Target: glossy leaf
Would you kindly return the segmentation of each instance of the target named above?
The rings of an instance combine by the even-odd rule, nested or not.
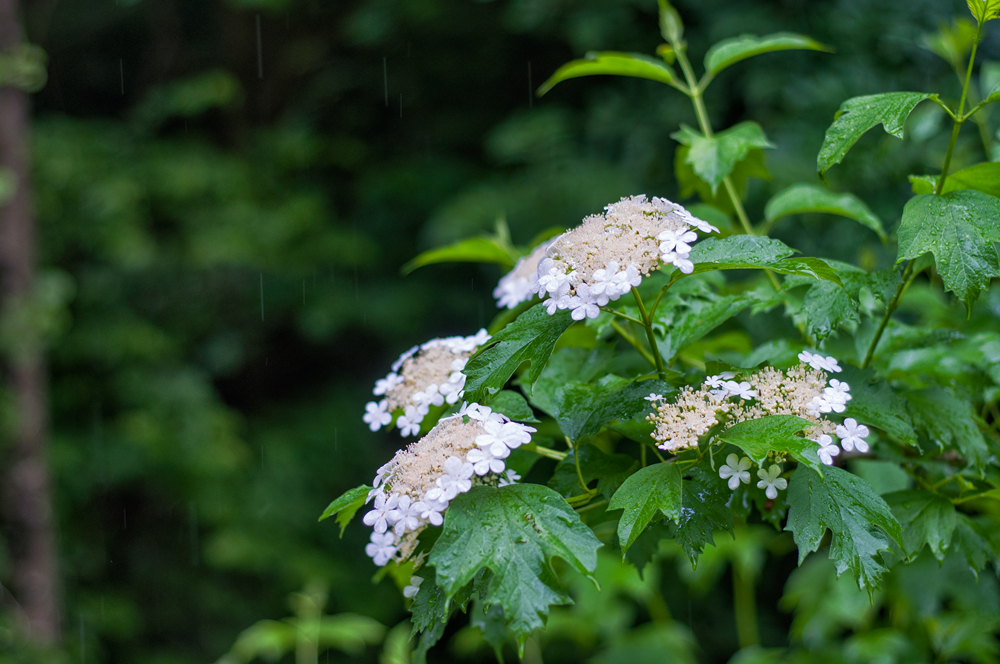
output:
[[[953,191],[972,189],[1000,198],[1000,162],[984,162],[960,170],[949,175],[945,181],[943,193],[949,193]],[[940,176],[926,175],[922,176],[910,175],[911,188],[915,194],[933,194]]]
[[[573,60],[563,65],[546,81],[538,88],[537,95],[542,96],[559,83],[574,78],[598,75],[611,75],[643,78],[678,87],[679,83],[672,68],[661,60],[641,54],[607,51],[605,52],[589,52],[584,59]]]
[[[404,265],[401,271],[404,275],[410,273],[419,268],[430,264],[452,262],[470,262],[498,264],[506,270],[511,270],[520,257],[517,253],[508,248],[503,247],[494,237],[475,237],[461,240],[449,246],[432,249],[422,253]]]
[[[998,18],[998,12],[1000,12],[1000,0],[967,0],[968,7],[974,18],[981,24],[994,19]]]
[[[667,394],[674,392],[675,388],[660,380],[632,381],[615,376],[610,376],[596,384],[572,382],[558,388],[555,395],[553,416],[564,434],[573,441],[583,436],[597,433],[607,423],[618,420],[630,420],[638,413],[651,411],[651,403],[643,399],[652,393]]]
[[[822,477],[808,467],[800,465],[790,479],[787,498],[790,507],[786,530],[791,531],[799,552],[799,565],[810,552],[818,550],[828,528],[832,534],[829,555],[836,565],[838,576],[850,568],[860,587],[871,595],[878,586],[886,569],[879,553],[890,550],[889,541],[893,541],[902,546],[901,528],[885,501],[875,493],[867,482],[845,470],[832,466],[826,468]]]
[[[1000,241],[1000,199],[972,190],[964,190],[938,196],[927,194],[914,197],[906,203],[897,235],[899,247],[896,264],[930,253],[934,256],[935,264],[947,290],[953,292],[970,310],[982,289],[986,288],[991,278],[1000,276],[1000,264],[994,243]]]
[[[365,503],[372,487],[365,485],[361,485],[346,492],[330,503],[319,518],[319,522],[335,515],[340,526],[340,537],[356,513]]]
[[[903,550],[911,561],[918,555],[925,545],[929,546],[932,553],[937,560],[942,561],[950,545],[957,521],[955,507],[950,501],[938,495],[925,490],[907,490],[890,493],[883,496],[897,518],[903,529]]]
[[[530,424],[539,422],[531,408],[525,399],[520,393],[510,390],[501,390],[488,404],[493,411],[500,413],[515,421]]]
[[[882,222],[860,199],[849,193],[835,193],[821,186],[806,184],[796,184],[773,196],[765,206],[765,220],[771,224],[786,216],[809,213],[821,213],[838,215],[852,219],[873,231],[885,242],[886,236]]]
[[[817,169],[822,179],[828,169],[841,162],[844,156],[863,134],[876,125],[882,124],[886,132],[898,138],[902,138],[905,120],[916,105],[925,99],[937,98],[936,94],[913,92],[894,92],[850,98],[844,102],[834,116],[834,121],[827,130],[817,160]]]
[[[554,415],[557,407],[555,401],[557,389],[571,382],[590,382],[606,369],[614,355],[613,344],[604,344],[592,349],[573,347],[561,348],[554,352],[546,366],[535,382],[533,389],[527,394],[531,404],[550,415]]]
[[[823,466],[816,452],[818,446],[815,442],[795,434],[808,430],[813,424],[807,420],[791,415],[773,415],[738,423],[721,432],[717,437],[722,440],[738,447],[753,461],[759,465],[763,464],[771,451],[786,453],[794,459],[814,469],[821,475]]]
[[[486,591],[484,602],[501,606],[508,621],[507,625],[521,642],[535,629],[543,626],[550,606],[571,603],[571,598],[560,586],[552,565],[552,559],[557,556],[585,576],[591,576],[597,565],[596,551],[601,545],[590,529],[582,523],[574,510],[553,489],[533,484],[519,484],[498,488],[478,486],[452,500],[446,515],[442,533],[431,551],[428,562],[436,568],[437,582],[450,597],[470,581],[483,566],[492,572]]]
[[[740,295],[720,296],[711,300],[698,299],[689,297],[672,308],[661,306],[656,315],[656,320],[663,329],[663,339],[657,339],[657,346],[663,357],[670,361],[687,346],[697,341],[723,323],[747,308],[762,301],[757,293],[748,292]]]
[[[619,522],[617,535],[624,555],[658,512],[677,523],[681,517],[682,497],[682,472],[679,466],[673,463],[659,463],[640,469],[626,480],[610,500],[609,509],[624,509]]]
[[[697,465],[690,470],[690,479],[683,480],[681,514],[676,524],[670,522],[666,524],[668,533],[685,552],[694,566],[700,554],[706,546],[715,544],[714,534],[723,531],[733,532],[733,517],[731,509],[727,504],[732,494],[725,481],[720,478],[716,471]]]
[[[465,399],[470,402],[479,401],[486,395],[498,393],[522,363],[527,362],[531,365],[527,371],[527,386],[531,386],[541,373],[556,343],[563,332],[573,324],[569,311],[561,311],[549,317],[543,305],[535,305],[496,334],[469,361],[464,370],[467,377],[465,389]]]
[[[762,37],[746,34],[724,40],[713,45],[705,55],[705,69],[713,75],[742,60],[758,55],[771,52],[787,50],[807,50],[833,52],[832,48],[803,35],[791,33],[776,33]]]
[[[724,179],[732,173],[736,164],[747,156],[751,150],[772,147],[758,123],[746,121],[708,137],[683,123],[679,131],[670,136],[689,149],[685,161],[691,165],[695,173],[704,181],[710,185],[713,195]]]
[[[725,238],[708,238],[697,243],[692,249],[690,259],[694,264],[694,272],[698,273],[723,269],[768,269],[781,274],[799,275],[828,280],[838,284],[842,283],[835,270],[822,260],[814,258],[789,258],[796,251],[776,239],[761,236],[736,235]]]
[[[894,438],[908,445],[917,446],[916,438],[911,419],[906,407],[906,402],[883,380],[877,377],[871,369],[863,370],[851,365],[845,365],[840,378],[851,386],[852,400],[848,402],[844,417],[851,417],[863,424],[881,429]]]

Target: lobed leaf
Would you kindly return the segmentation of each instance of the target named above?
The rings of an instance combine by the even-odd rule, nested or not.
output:
[[[698,273],[723,269],[769,269],[778,273],[813,277],[819,279],[825,279],[841,285],[842,283],[836,271],[823,261],[816,258],[789,258],[796,251],[779,240],[762,236],[734,235],[726,238],[708,238],[698,243],[692,248],[690,259],[694,264],[694,272]]]
[[[957,524],[956,510],[953,504],[943,497],[925,490],[904,490],[890,493],[883,496],[903,528],[902,547],[908,559],[914,560],[926,544],[938,561],[943,561],[952,540],[952,536]]]
[[[907,393],[908,410],[915,424],[923,428],[930,440],[942,449],[953,449],[960,453],[971,467],[981,473],[990,456],[990,452],[985,440],[976,423],[977,416],[970,401],[957,397],[950,389],[938,388]]]
[[[848,402],[844,417],[853,417],[860,423],[878,428],[905,444],[916,446],[917,444],[912,422],[904,400],[883,380],[877,377],[872,369],[862,370],[847,364],[839,377],[851,386],[852,400]]]
[[[837,215],[852,219],[876,233],[883,242],[887,239],[881,220],[859,199],[850,193],[835,193],[821,186],[806,184],[796,184],[773,196],[765,206],[765,220],[770,223],[791,215],[809,213],[821,213]]]
[[[724,179],[732,173],[735,165],[746,157],[754,149],[770,148],[774,147],[767,139],[761,127],[756,122],[746,121],[708,137],[683,123],[679,131],[670,136],[689,149],[685,161],[691,165],[697,176],[710,185],[713,195]]]
[[[838,576],[849,569],[853,572],[860,588],[872,595],[886,569],[879,552],[890,550],[889,539],[902,546],[901,528],[885,501],[875,493],[867,482],[845,470],[832,466],[827,468],[823,476],[806,466],[800,464],[790,479],[787,497],[790,507],[786,530],[791,531],[799,552],[799,565],[808,553],[818,550],[827,529],[831,531],[830,557],[835,561]]]
[[[949,175],[945,181],[942,193],[949,193],[953,191],[972,189],[1000,198],[1000,162],[984,162],[967,167]],[[929,194],[935,192],[939,176],[927,175],[909,175],[912,189],[915,194]],[[998,91],[998,98],[1000,98],[1000,91]]]
[[[664,337],[657,340],[657,347],[662,356],[670,361],[683,349],[701,338],[723,323],[747,308],[763,301],[759,294],[752,291],[737,295],[723,296],[710,300],[687,298],[672,309],[661,308],[658,312],[657,321],[664,327]]]
[[[977,578],[980,571],[985,568],[989,561],[995,558],[997,553],[990,541],[989,537],[975,520],[964,514],[958,513],[952,544],[954,550],[965,558],[970,569]]]
[[[533,484],[519,484],[498,488],[478,486],[456,498],[449,506],[441,534],[431,551],[428,562],[436,568],[437,582],[450,597],[471,581],[480,569],[485,567],[492,572],[483,599],[488,604],[502,607],[508,626],[522,644],[532,630],[543,626],[550,606],[569,604],[573,600],[560,586],[552,564],[552,558],[559,557],[585,576],[592,577],[597,564],[596,550],[602,545],[570,506],[553,489]]]
[[[657,81],[680,89],[681,85],[677,80],[673,69],[661,60],[638,53],[606,52],[592,52],[587,53],[584,59],[573,60],[563,65],[547,80],[539,87],[536,94],[540,96],[544,95],[560,82],[574,78],[598,75],[613,75],[642,78]]]
[[[773,415],[738,423],[718,434],[718,438],[740,448],[755,464],[762,465],[771,451],[786,453],[797,461],[812,468],[822,476],[823,465],[816,453],[817,446],[815,442],[796,434],[812,426],[810,421],[791,415]]]
[[[705,220],[721,228],[731,227],[729,217],[735,215],[735,209],[727,191],[713,191],[713,187],[699,176],[688,161],[690,147],[680,145],[675,151],[674,166],[680,199],[696,195],[708,206],[716,210],[716,216],[725,216],[725,221],[721,223],[709,219]],[[770,181],[771,175],[766,166],[765,152],[761,149],[751,149],[745,157],[736,163],[730,175],[730,181],[739,198],[744,200],[748,181],[751,177]]]
[[[643,398],[653,393],[669,394],[677,390],[662,380],[632,381],[615,376],[609,376],[597,384],[572,382],[559,387],[555,394],[552,414],[564,435],[574,441],[583,436],[598,433],[604,425],[610,422],[631,420],[636,414],[649,411],[652,405]]]
[[[500,265],[507,270],[512,269],[520,257],[517,253],[510,249],[502,246],[494,237],[475,237],[461,240],[449,246],[432,249],[420,254],[404,265],[401,269],[402,274],[406,275],[421,267],[432,264],[450,262],[465,262],[492,263]]]
[[[947,290],[956,294],[970,311],[981,290],[987,287],[991,278],[1000,276],[1000,264],[994,243],[1000,241],[1000,199],[975,190],[961,190],[938,196],[927,194],[916,196],[906,203],[897,235],[899,247],[896,265],[906,260],[918,258],[927,252],[933,254],[936,267]]]
[[[554,352],[528,394],[531,404],[550,415],[554,415],[556,407],[555,400],[557,389],[571,381],[588,382],[594,379],[603,372],[614,357],[614,344],[604,344],[592,349],[577,347],[563,347]]]
[[[318,520],[321,521],[335,515],[337,516],[337,522],[340,526],[340,537],[356,513],[365,503],[372,487],[365,485],[361,485],[347,491],[328,505]]]
[[[520,393],[510,390],[503,390],[490,400],[489,407],[495,412],[501,413],[509,418],[518,422],[532,424],[539,422],[530,406],[525,399]]]
[[[522,363],[529,362],[526,380],[529,389],[541,373],[559,338],[573,323],[569,311],[561,311],[549,317],[544,306],[539,304],[526,311],[490,339],[469,361],[464,370],[466,375],[465,398],[471,402],[480,401],[486,396],[499,392]]]
[[[684,480],[682,488],[682,503],[680,516],[677,523],[667,523],[667,532],[686,553],[694,566],[700,554],[706,545],[714,545],[714,534],[721,531],[733,532],[733,515],[728,503],[732,493],[724,481],[712,470],[699,465],[690,469],[690,479]]]
[[[798,34],[781,32],[761,37],[755,35],[747,34],[721,41],[713,45],[706,54],[704,63],[706,71],[713,75],[738,62],[757,55],[771,52],[787,50],[808,50],[828,52],[833,52],[833,48],[822,44],[808,37]]]
[[[659,463],[640,469],[623,482],[610,501],[609,509],[624,509],[617,530],[623,555],[644,531],[658,511],[676,523],[680,520],[682,503],[682,470],[676,463]]]
[[[937,94],[913,92],[892,92],[851,98],[844,102],[834,116],[834,121],[827,130],[817,160],[817,169],[821,179],[829,168],[841,162],[844,156],[863,134],[876,125],[882,124],[886,132],[898,138],[903,138],[903,127],[906,119],[915,106],[926,99],[937,99]]]

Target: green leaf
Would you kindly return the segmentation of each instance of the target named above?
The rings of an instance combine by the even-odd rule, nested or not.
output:
[[[790,479],[787,500],[790,506],[786,530],[791,531],[799,552],[799,565],[808,553],[818,550],[827,529],[831,531],[830,557],[835,561],[838,576],[849,569],[853,572],[860,588],[872,595],[886,570],[879,552],[890,550],[889,539],[902,546],[901,528],[885,501],[875,493],[867,482],[849,472],[833,466],[827,467],[822,477],[807,466],[800,465]]]
[[[926,543],[938,561],[942,561],[950,545],[957,521],[955,508],[951,501],[925,490],[905,490],[886,494],[884,498],[903,528],[903,550],[910,560],[915,559]]]
[[[938,196],[922,194],[906,202],[897,235],[899,247],[896,266],[905,260],[917,258],[928,252],[934,255],[935,264],[947,290],[955,293],[970,311],[981,290],[987,287],[991,278],[1000,276],[1000,265],[994,243],[1000,241],[1000,199],[972,190],[964,190]]]
[[[682,38],[684,29],[683,23],[676,9],[666,0],[658,0],[659,10],[659,22],[661,34],[666,40],[672,44],[679,44]]]
[[[530,366],[527,372],[527,387],[531,386],[541,373],[556,343],[563,332],[573,324],[569,311],[561,311],[552,316],[548,315],[544,306],[536,305],[525,312],[495,335],[471,358],[464,371],[467,377],[464,397],[470,402],[476,402],[501,390],[508,380],[523,362],[529,362]]]
[[[658,511],[676,523],[681,518],[682,496],[682,470],[676,463],[659,463],[640,469],[626,480],[610,500],[609,509],[623,509],[624,512],[619,521],[618,532],[619,541],[624,555],[647,526]]]
[[[602,373],[614,357],[614,344],[604,344],[592,349],[573,347],[561,348],[554,352],[544,369],[535,382],[534,387],[529,393],[529,400],[531,404],[553,417],[556,410],[556,393],[559,388],[572,381],[589,382]]]
[[[929,440],[942,449],[953,449],[959,452],[971,467],[981,472],[990,456],[985,440],[976,423],[978,417],[971,403],[958,397],[949,389],[940,388],[907,393],[908,410],[915,424],[924,429]]]
[[[988,537],[978,523],[965,514],[958,513],[956,525],[954,532],[952,545],[954,550],[964,556],[972,572],[978,578],[979,573],[995,555],[995,551],[991,545]]]
[[[998,12],[1000,12],[1000,0],[967,0],[968,7],[974,18],[981,24],[998,17]]]
[[[319,522],[337,514],[337,521],[340,526],[340,537],[356,513],[365,503],[372,487],[365,485],[361,485],[349,490],[330,503],[319,518]]]
[[[591,577],[597,563],[596,551],[601,544],[572,508],[553,489],[533,484],[519,484],[498,488],[479,486],[457,497],[449,506],[441,534],[430,553],[429,564],[436,568],[437,581],[450,597],[468,583],[483,566],[492,572],[484,599],[487,604],[496,604],[502,607],[510,628],[521,643],[535,629],[543,626],[550,606],[570,604],[572,599],[560,586],[552,565],[552,557],[559,557],[583,575]]]
[[[735,209],[727,191],[716,191],[695,172],[688,160],[691,148],[681,145],[675,150],[674,166],[681,199],[697,194],[704,203],[729,216],[735,215]],[[739,198],[745,200],[748,179],[752,177],[769,181],[772,177],[766,166],[765,152],[760,149],[753,149],[748,152],[746,157],[736,163],[730,175],[730,180]],[[732,225],[728,218],[721,225],[709,219],[705,220],[723,229]]]
[[[638,467],[638,462],[633,457],[622,454],[608,454],[591,444],[577,444],[569,455],[558,463],[548,485],[566,498],[583,492],[577,473],[574,454],[579,454],[580,473],[584,481],[588,486],[594,479],[598,480],[597,489],[609,499],[623,482]]]
[[[782,32],[760,37],[754,35],[746,34],[721,41],[713,45],[705,55],[705,70],[713,75],[740,61],[761,54],[778,51],[789,50],[807,50],[833,52],[832,48],[803,35]]]
[[[949,175],[945,182],[943,193],[949,193],[953,191],[973,189],[1000,198],[1000,162],[985,162],[970,166]],[[939,176],[929,175],[909,175],[912,188],[915,194],[926,194],[933,193],[937,185]]]
[[[489,263],[501,265],[504,269],[509,270],[513,268],[520,256],[511,249],[503,247],[494,237],[475,237],[461,240],[451,245],[430,250],[422,253],[404,265],[401,269],[402,274],[406,275],[421,267],[431,264],[449,262],[466,262]]]
[[[787,258],[796,252],[779,240],[761,236],[735,235],[725,238],[708,238],[699,242],[692,248],[690,259],[694,264],[694,273],[725,269],[769,269],[777,273],[806,276],[832,281],[838,285],[843,284],[835,270],[822,260],[814,258]]]
[[[501,390],[488,404],[493,411],[500,413],[517,422],[533,424],[539,422],[531,408],[525,399],[520,393],[510,390]]]
[[[631,381],[615,376],[608,376],[597,384],[572,382],[558,388],[555,395],[553,415],[563,433],[572,440],[599,432],[602,427],[609,422],[630,420],[638,413],[651,410],[651,404],[643,398],[653,393],[668,394],[677,390],[662,380]]]
[[[720,183],[733,171],[737,162],[741,161],[754,149],[769,148],[774,147],[768,141],[761,127],[756,123],[747,120],[709,138],[683,123],[680,130],[670,135],[678,142],[690,148],[685,160],[702,180],[709,184],[714,195]]]
[[[814,442],[796,434],[812,426],[812,422],[792,415],[774,415],[738,423],[730,427],[718,435],[719,439],[739,447],[750,459],[760,466],[765,462],[769,452],[773,451],[786,453],[801,463],[813,468],[821,475],[823,466],[816,452],[818,445]]]
[[[881,123],[886,132],[898,138],[903,138],[903,128],[906,118],[916,105],[927,99],[937,99],[937,94],[913,92],[895,92],[851,98],[844,102],[834,116],[834,121],[827,130],[817,160],[817,169],[822,179],[827,170],[840,162],[849,150],[866,131]]]
[[[753,291],[737,295],[723,296],[710,300],[694,298],[684,298],[672,308],[661,307],[658,311],[656,320],[664,327],[664,339],[657,339],[657,346],[663,357],[670,361],[684,348],[700,339],[720,325],[745,309],[761,301],[761,297]]]
[[[852,400],[848,402],[844,416],[854,418],[860,423],[878,428],[905,444],[916,446],[917,442],[911,419],[904,400],[883,380],[877,377],[872,369],[863,370],[851,365],[844,365],[840,378],[851,386]]]
[[[714,545],[714,533],[721,531],[733,532],[733,514],[727,503],[733,493],[713,469],[697,465],[690,469],[690,479],[684,480],[682,488],[682,504],[680,518],[676,524],[668,522],[669,534],[686,553],[694,566],[699,555],[707,545]]]
[[[538,89],[536,94],[540,96],[544,95],[560,82],[574,78],[598,75],[610,75],[634,77],[652,80],[667,84],[679,89],[681,85],[677,80],[673,70],[661,60],[641,54],[606,51],[607,52],[588,52],[585,58],[571,61],[563,65],[546,81]]]
[[[806,184],[796,184],[773,196],[765,206],[765,218],[767,222],[773,223],[784,217],[797,214],[814,213],[834,214],[852,219],[873,231],[885,242],[886,236],[882,222],[860,199],[849,193],[834,193],[821,186]]]

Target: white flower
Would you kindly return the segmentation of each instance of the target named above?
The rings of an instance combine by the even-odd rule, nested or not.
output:
[[[840,440],[841,446],[847,451],[851,451],[855,448],[862,453],[868,452],[869,446],[865,439],[869,434],[869,429],[864,425],[859,424],[854,418],[846,418],[843,424],[837,426],[836,433]]]
[[[424,579],[422,577],[412,576],[408,585],[404,587],[402,592],[405,598],[411,599],[418,593],[420,586]]]
[[[544,306],[546,307],[548,315],[554,315],[557,310],[562,310],[570,308],[571,304],[575,298],[565,294],[557,298],[550,298],[544,301]]]
[[[705,221],[697,218],[690,214],[687,210],[683,210],[680,216],[685,217],[685,221],[696,228],[703,233],[718,233],[719,229]]]
[[[419,346],[416,345],[406,351],[392,364],[391,368],[393,373],[398,372],[404,362],[415,354],[419,350]]]
[[[515,484],[521,479],[521,476],[512,469],[507,469],[503,477],[499,481],[498,486],[502,487]]]
[[[505,464],[502,459],[509,455],[509,449],[504,446],[503,449],[507,452],[502,457],[498,457],[491,454],[492,447],[484,449],[474,449],[468,452],[467,457],[467,461],[472,464],[474,470],[477,475],[482,476],[489,472],[496,474],[502,473],[505,468]]]
[[[388,404],[384,399],[377,403],[369,401],[366,405],[366,412],[363,416],[363,421],[367,423],[371,431],[377,431],[383,426],[387,426],[392,420],[392,415],[386,411]]]
[[[379,496],[385,496],[384,487],[373,487],[368,493],[365,502],[365,505],[373,499]]]
[[[777,498],[778,490],[783,490],[787,488],[787,480],[780,477],[781,469],[779,465],[772,465],[769,470],[759,469],[757,474],[760,480],[757,484],[758,488],[765,489],[765,493],[766,497],[773,500]]]
[[[548,294],[548,296],[554,299],[562,296],[568,293],[571,287],[571,275],[561,271],[555,267],[551,267],[552,261],[549,257],[540,262],[538,270],[539,277],[537,284],[538,291],[540,295]]]
[[[373,487],[378,488],[384,481],[385,476],[388,472],[394,465],[392,461],[389,461],[378,469],[377,469],[375,477],[373,481]]]
[[[752,465],[751,459],[744,457],[740,460],[736,454],[730,454],[727,458],[727,464],[721,466],[719,472],[720,478],[724,479],[728,479],[728,485],[731,490],[735,490],[739,487],[740,483],[750,483],[750,473],[748,472]]]
[[[463,463],[459,458],[451,456],[444,463],[445,474],[438,478],[436,482],[441,491],[441,499],[448,501],[452,500],[460,493],[465,493],[471,489],[471,479],[474,469],[471,463]]]
[[[575,296],[570,299],[568,308],[572,309],[571,318],[577,321],[583,320],[585,318],[597,318],[600,313],[599,306],[592,302],[584,300],[582,296]],[[587,284],[581,284],[578,288],[578,292],[584,288]]]
[[[491,418],[486,421],[483,426],[487,433],[477,436],[476,443],[479,447],[492,447],[496,445],[501,445],[511,449],[517,449],[520,445],[530,443],[532,433],[536,431],[533,427],[499,418],[495,420]],[[504,459],[506,455],[497,447],[494,456]]]
[[[833,442],[830,435],[822,434],[813,441],[818,443],[819,447],[817,452],[823,464],[828,465],[833,465],[833,457],[838,456],[840,452],[840,448]]]
[[[821,368],[827,371],[838,373],[842,371],[836,359],[830,356],[824,358],[820,358],[823,366]]]
[[[458,414],[467,415],[470,419],[478,421],[484,421],[488,420],[493,410],[489,407],[480,405],[476,403],[464,405]]]
[[[664,263],[672,264],[681,272],[685,274],[692,274],[694,265],[693,262],[689,260],[687,255],[673,254],[668,254],[669,261],[664,257]]]
[[[389,520],[394,522],[394,531],[397,536],[401,536],[407,531],[416,530],[420,525],[420,521],[419,517],[421,510],[417,508],[418,503],[413,503],[409,495],[404,494],[399,497],[396,508],[386,516]]]
[[[835,358],[831,357],[826,357],[806,351],[802,351],[798,356],[799,360],[804,363],[808,364],[814,369],[823,371],[839,373],[842,370]]]
[[[741,399],[746,400],[756,398],[758,395],[756,391],[752,389],[750,383],[745,381],[737,383],[736,381],[727,381],[725,384],[725,388],[730,395],[738,396]]]
[[[648,396],[644,397],[644,400],[654,403],[663,400],[663,395],[654,393],[652,393]]]
[[[375,497],[374,509],[367,513],[363,518],[363,524],[373,527],[376,533],[385,533],[390,523],[395,523],[391,513],[397,506],[399,499],[398,494],[394,494],[388,497],[383,493]]]
[[[610,296],[613,300],[630,291],[632,287],[637,287],[641,284],[642,276],[638,269],[634,265],[630,265],[628,268],[615,274],[613,280],[617,290],[616,294]]]
[[[375,388],[373,390],[373,395],[383,395],[385,394],[404,382],[404,381],[399,375],[393,372],[386,376],[386,378],[377,380]]]
[[[399,429],[402,436],[418,435],[420,431],[420,425],[424,416],[418,409],[412,406],[407,406],[403,415],[397,418],[396,424]]]
[[[422,391],[416,392],[411,396],[411,400],[417,405],[417,409],[423,414],[428,414],[430,405],[437,406],[441,406],[444,402],[444,397],[439,390],[438,384],[430,384]]]
[[[442,493],[440,489],[433,489],[425,494],[424,499],[414,504],[414,508],[419,512],[420,519],[428,522],[435,526],[440,526],[443,522],[443,515],[441,514],[448,506],[448,502],[442,498],[434,499],[430,498],[431,491],[435,491],[437,495]]]
[[[675,253],[685,257],[690,253],[691,249],[690,243],[697,241],[697,234],[692,231],[685,229],[680,229],[676,230],[665,230],[656,237],[660,240],[659,251],[663,254],[668,254]]]
[[[384,566],[391,558],[397,550],[395,544],[396,540],[394,535],[390,533],[376,533],[372,534],[370,543],[365,547],[366,554],[374,559],[374,563],[379,566]]]
[[[704,384],[712,388],[718,389],[723,387],[725,382],[720,374],[713,376],[707,377]]]
[[[610,261],[606,267],[595,271],[593,275],[593,282],[590,286],[590,292],[595,295],[606,295],[610,298],[613,294],[617,294],[618,290],[615,278],[618,273],[618,263],[615,261]]]

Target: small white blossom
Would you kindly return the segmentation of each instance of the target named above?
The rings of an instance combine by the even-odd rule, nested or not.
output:
[[[467,461],[473,465],[474,470],[477,475],[482,476],[490,472],[497,474],[502,473],[505,468],[505,464],[502,459],[509,455],[509,449],[504,446],[503,449],[507,452],[502,456],[495,456],[491,454],[492,448],[470,450],[467,455]]]
[[[392,420],[391,414],[386,411],[388,405],[386,400],[382,399],[379,403],[369,401],[366,405],[366,412],[363,416],[363,421],[367,423],[371,431],[378,431],[381,427],[389,424]]]
[[[585,318],[597,318],[600,313],[599,305],[585,300],[579,296],[575,296],[570,299],[568,308],[572,309],[571,316],[573,320],[579,321]],[[582,284],[578,289],[578,291],[582,289],[585,284]]]
[[[837,426],[836,431],[837,435],[840,439],[840,443],[844,450],[851,451],[856,448],[859,452],[864,453],[868,452],[869,446],[865,439],[870,433],[867,426],[860,424],[853,418],[846,418],[843,424]]]
[[[391,461],[383,465],[376,471],[376,475],[373,481],[373,487],[377,488],[381,486],[384,481],[385,477],[389,470],[393,467],[394,463]]]
[[[691,252],[691,244],[697,240],[697,234],[692,231],[685,229],[665,230],[656,237],[660,240],[659,251],[663,254],[676,254],[685,257]]]
[[[440,526],[443,522],[443,517],[442,513],[448,506],[448,502],[442,499],[429,499],[431,492],[429,491],[424,500],[415,503],[414,508],[418,510],[420,519],[426,521],[435,526]],[[440,488],[437,493],[441,493]]]
[[[363,518],[363,524],[373,527],[375,533],[385,533],[389,525],[395,523],[392,513],[397,506],[399,499],[397,494],[387,497],[383,493],[375,497],[374,509],[367,513]]]
[[[729,394],[733,396],[737,396],[741,399],[745,400],[752,399],[757,397],[757,392],[750,387],[752,387],[750,383],[745,381],[737,383],[736,381],[726,381],[725,387]]]
[[[483,422],[489,419],[492,413],[492,409],[487,406],[480,405],[476,403],[470,403],[467,407],[463,406],[465,412],[461,414],[467,415],[470,419]]]
[[[465,493],[471,489],[471,479],[474,469],[471,463],[464,463],[459,458],[451,456],[444,463],[445,474],[436,480],[436,484],[442,490],[441,499],[448,501],[452,500],[460,493]]]
[[[403,495],[400,496],[397,502],[397,507],[391,512],[387,516],[389,520],[394,521],[394,531],[397,536],[402,536],[405,532],[415,530],[420,527],[420,519],[419,517],[421,510],[417,508],[418,502],[413,502],[409,495]]]
[[[503,477],[499,481],[498,486],[502,487],[515,484],[521,479],[521,476],[512,469],[507,469]]]
[[[544,305],[549,315],[554,315],[557,310],[564,310],[570,308],[571,304],[574,299],[573,297],[564,294],[556,298],[549,298],[544,301]]]
[[[772,500],[777,498],[778,491],[786,489],[788,484],[786,479],[780,477],[781,469],[779,465],[772,465],[769,470],[759,469],[757,474],[760,480],[757,484],[758,488],[765,489],[765,493],[766,497]]]
[[[517,449],[520,445],[530,443],[532,433],[537,431],[532,427],[503,419],[490,419],[483,423],[487,433],[476,437],[477,446],[482,447],[493,446],[499,444],[511,449]],[[497,448],[496,457],[506,458],[498,456],[503,453]]]
[[[392,372],[395,373],[399,371],[405,361],[414,355],[421,348],[415,345],[403,353],[391,366]]]
[[[707,377],[704,383],[707,386],[716,389],[723,388],[725,381],[723,380],[721,375],[716,375]]]
[[[375,388],[373,390],[373,394],[378,396],[383,395],[397,386],[403,383],[404,381],[399,375],[393,372],[386,376],[386,378],[377,380]]]
[[[412,395],[411,399],[417,406],[418,411],[425,415],[429,412],[429,406],[441,406],[444,402],[444,396],[440,393],[438,384],[430,384],[422,391],[417,392]]]
[[[399,429],[402,436],[414,436],[419,434],[420,430],[420,426],[424,416],[418,409],[412,406],[407,406],[403,415],[397,418],[396,424]]]
[[[663,395],[654,393],[652,393],[648,396],[644,397],[644,400],[655,403],[664,399]]]
[[[751,459],[744,457],[740,460],[736,454],[730,454],[727,458],[727,463],[721,466],[719,472],[720,478],[724,479],[728,479],[728,485],[731,490],[735,490],[739,487],[740,483],[750,483],[750,475],[749,470],[752,465]]]
[[[379,566],[383,566],[390,560],[397,550],[395,536],[390,533],[376,533],[371,534],[371,542],[365,548],[366,554],[374,559],[374,563]]]
[[[416,596],[419,591],[420,586],[424,579],[422,577],[412,576],[408,585],[404,587],[402,592],[404,597],[410,599]]]
[[[813,440],[819,445],[817,453],[824,465],[833,465],[833,457],[838,456],[840,452],[840,448],[832,442],[832,437],[826,434],[822,434]]]

